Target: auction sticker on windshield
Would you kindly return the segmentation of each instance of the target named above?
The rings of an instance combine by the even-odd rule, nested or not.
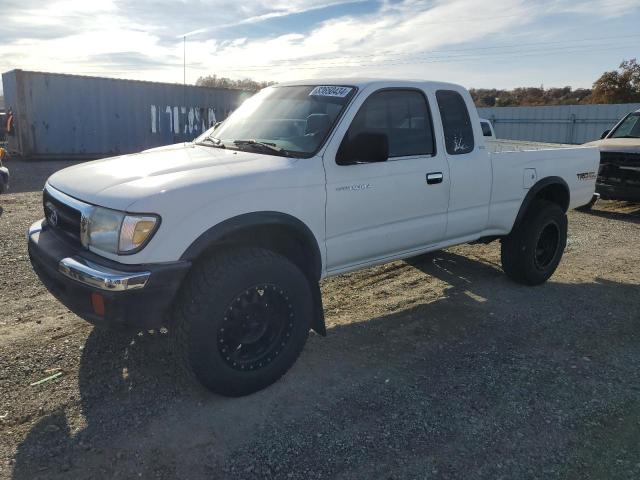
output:
[[[334,86],[317,86],[310,92],[309,96],[325,96],[345,98],[353,89],[351,88],[353,87]]]

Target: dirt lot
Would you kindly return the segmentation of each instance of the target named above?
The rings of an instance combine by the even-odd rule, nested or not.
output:
[[[181,379],[169,352],[167,336],[159,333],[130,336],[97,330],[67,311],[48,294],[31,271],[25,247],[24,230],[41,215],[40,190],[47,174],[66,163],[12,163],[13,193],[0,196],[0,478],[388,478],[623,479],[640,478],[640,207],[606,201],[592,213],[570,213],[570,243],[560,268],[548,284],[534,289],[516,285],[504,278],[499,265],[499,245],[460,247],[406,262],[399,262],[325,281],[322,286],[329,330],[327,339],[312,335],[298,363],[283,379],[263,392],[237,400],[208,395]],[[34,387],[29,384],[59,371],[60,378]]]

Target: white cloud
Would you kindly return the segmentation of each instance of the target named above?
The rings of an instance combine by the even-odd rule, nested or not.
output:
[[[532,31],[542,29],[536,22],[547,15],[568,14],[595,18],[620,16],[638,10],[638,0],[559,0],[482,2],[482,9],[476,0],[406,0],[392,3],[384,0],[376,12],[357,16],[342,16],[319,24],[309,31],[291,31],[284,34],[258,28],[265,19],[306,12],[328,5],[320,0],[252,0],[230,3],[226,0],[216,0],[185,3],[166,0],[153,0],[121,3],[117,0],[94,2],[65,1],[33,3],[31,7],[19,0],[8,0],[0,35],[7,39],[0,46],[0,69],[4,71],[13,68],[105,75],[128,78],[181,81],[182,41],[177,35],[194,30],[206,30],[188,39],[187,57],[189,82],[205,74],[273,80],[278,80],[325,75],[422,76],[433,71],[440,78],[465,71],[459,62],[465,59],[464,53],[449,52],[450,65],[442,63],[442,57],[434,54],[408,57],[407,53],[483,46],[486,39],[516,45]],[[254,25],[262,35],[249,37],[245,33],[235,38],[221,37],[219,27]]]

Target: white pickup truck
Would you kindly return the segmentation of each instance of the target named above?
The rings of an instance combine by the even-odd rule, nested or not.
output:
[[[50,176],[43,192],[45,218],[28,229],[28,248],[33,267],[49,290],[73,311],[93,324],[150,329],[167,326],[187,370],[212,391],[231,396],[245,395],[268,386],[286,372],[300,354],[311,328],[323,336],[325,329],[319,282],[322,278],[468,242],[501,240],[503,270],[514,281],[531,285],[543,283],[554,273],[564,251],[567,234],[567,210],[587,203],[593,194],[600,153],[594,148],[586,148],[490,153],[485,145],[478,114],[466,89],[448,83],[343,79],[289,83],[267,88],[248,100],[221,125],[190,143],[157,148],[140,153],[76,165]]]

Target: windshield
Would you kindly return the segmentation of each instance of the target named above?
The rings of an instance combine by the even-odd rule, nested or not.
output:
[[[317,152],[356,91],[355,87],[345,86],[277,86],[266,88],[247,100],[228,118],[217,128],[206,132],[194,142],[205,144],[208,137],[213,139],[212,145],[227,148],[252,150],[261,153],[276,155],[280,152],[290,156],[311,157]]]
[[[640,138],[640,112],[630,114],[626,117],[608,138]]]

